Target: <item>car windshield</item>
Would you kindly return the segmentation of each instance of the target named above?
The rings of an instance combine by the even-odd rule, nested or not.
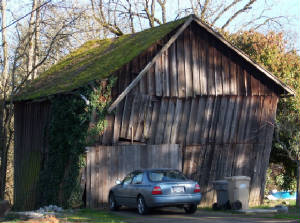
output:
[[[188,179],[179,171],[177,170],[154,170],[149,172],[149,179],[152,181],[160,182],[165,181],[171,181],[184,180]]]

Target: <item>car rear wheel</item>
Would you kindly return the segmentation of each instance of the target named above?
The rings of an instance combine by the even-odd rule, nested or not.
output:
[[[144,215],[148,213],[149,212],[149,208],[147,206],[143,197],[144,196],[139,196],[137,200],[137,208],[138,212],[140,215]]]
[[[187,214],[191,214],[195,213],[197,209],[197,205],[195,204],[190,204],[192,205],[185,206],[184,209]]]
[[[113,193],[112,192],[109,196],[109,207],[111,211],[117,211],[119,209],[120,205],[118,205],[116,201]]]

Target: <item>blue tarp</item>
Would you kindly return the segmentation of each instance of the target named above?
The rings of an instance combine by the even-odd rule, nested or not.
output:
[[[271,193],[271,195],[272,195],[278,199],[296,199],[296,195],[295,191],[294,193],[291,193],[287,191],[278,191],[280,192]]]

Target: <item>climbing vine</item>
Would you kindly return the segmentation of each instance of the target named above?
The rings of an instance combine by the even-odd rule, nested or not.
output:
[[[93,88],[93,90],[90,95],[90,110],[91,116],[95,115],[97,120],[94,120],[89,129],[89,131],[88,135],[92,138],[97,135],[102,134],[103,134],[106,124],[105,117],[107,113],[107,110],[111,102],[112,97],[111,94],[112,88],[114,85],[116,81],[116,77],[112,77],[107,81],[103,81],[100,83],[98,83],[98,88]],[[91,144],[94,142],[88,142]],[[93,117],[90,118],[93,119]]]
[[[111,91],[116,79],[117,78],[111,78],[106,81],[94,84],[98,87],[88,86],[70,94],[55,96],[51,101],[51,116],[47,132],[48,148],[44,155],[45,159],[40,174],[40,180],[39,184],[41,205],[55,204],[66,208],[69,207],[80,206],[82,202],[83,189],[80,185],[81,175],[82,169],[85,165],[85,148],[87,144],[95,143],[91,140],[97,135],[103,134],[106,125],[105,120],[107,109],[111,102]]]

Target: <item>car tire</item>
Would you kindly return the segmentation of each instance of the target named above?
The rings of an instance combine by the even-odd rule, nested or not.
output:
[[[149,212],[149,208],[147,206],[144,198],[142,197],[144,196],[139,196],[137,199],[137,208],[138,212],[140,215],[144,215],[148,213]]]
[[[188,205],[187,207],[184,207],[185,212],[188,214],[192,214],[196,212],[197,210],[197,205],[195,204],[190,204],[192,205]]]
[[[117,204],[115,197],[113,193],[110,193],[109,198],[109,209],[112,211],[117,211],[120,207],[121,206]]]

